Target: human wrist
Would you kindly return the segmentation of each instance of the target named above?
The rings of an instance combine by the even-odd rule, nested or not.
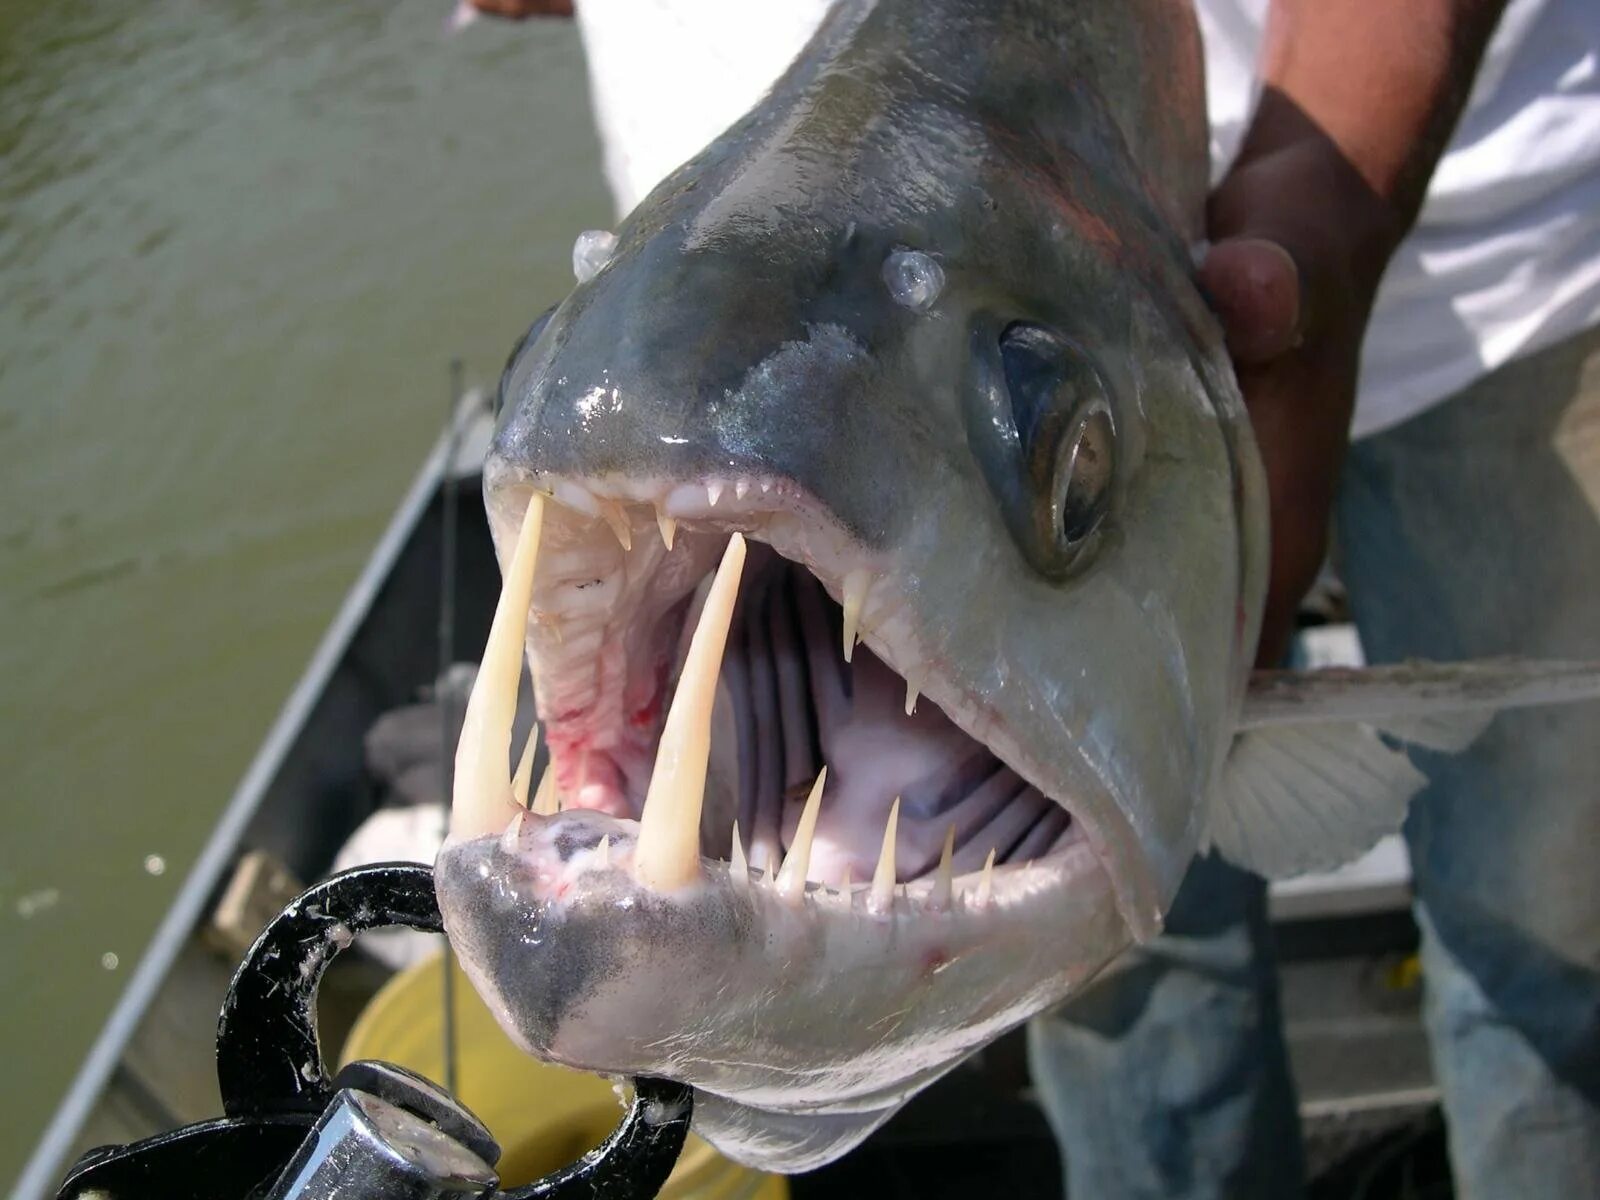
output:
[[[1364,318],[1389,260],[1405,233],[1405,222],[1388,202],[1373,193],[1333,144],[1304,121],[1276,119],[1273,112],[1279,102],[1270,93],[1263,101],[1261,117],[1267,136],[1255,135],[1211,196],[1207,212],[1208,234],[1213,243],[1240,238],[1262,239],[1280,245],[1295,261],[1310,323],[1326,327],[1329,307]]]

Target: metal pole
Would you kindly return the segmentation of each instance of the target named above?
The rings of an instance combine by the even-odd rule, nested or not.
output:
[[[452,688],[442,685],[455,657],[454,639],[456,598],[457,468],[461,421],[460,406],[463,372],[461,359],[453,358],[450,364],[450,395],[448,421],[448,450],[442,481],[441,575],[438,638],[439,659],[436,680],[441,718],[441,747],[444,785],[441,798],[447,828],[455,772],[453,736],[456,698]],[[456,1005],[453,954],[446,938],[442,960],[442,1019],[444,1088],[452,1094],[457,1092]]]

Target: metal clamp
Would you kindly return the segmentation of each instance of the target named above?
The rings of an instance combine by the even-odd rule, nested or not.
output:
[[[414,864],[381,864],[349,870],[309,889],[284,909],[260,935],[234,976],[220,1016],[215,1057],[225,1116],[120,1147],[102,1147],[85,1154],[67,1175],[56,1200],[362,1200],[440,1200],[470,1197],[498,1200],[644,1200],[657,1194],[680,1154],[692,1111],[692,1088],[652,1077],[635,1079],[632,1106],[608,1140],[578,1162],[521,1188],[501,1192],[493,1167],[501,1150],[475,1116],[436,1084],[389,1063],[354,1062],[330,1079],[316,1039],[315,999],[326,965],[361,932],[392,926],[443,932],[430,868]]]

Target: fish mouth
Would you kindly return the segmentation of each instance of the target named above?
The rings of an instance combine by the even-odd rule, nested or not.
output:
[[[885,554],[872,552],[791,480],[749,477],[690,482],[540,476],[509,481],[489,475],[491,520],[500,546],[511,545],[535,491],[548,497],[525,637],[558,806],[636,820],[641,816],[658,745],[699,608],[733,534],[750,542],[719,677],[700,849],[709,862],[728,862],[736,823],[747,864],[758,879],[777,872],[792,843],[811,785],[825,765],[831,774],[810,855],[808,881],[826,890],[867,883],[879,862],[888,814],[898,801],[894,875],[899,885],[934,879],[948,838],[952,891],[977,892],[991,858],[990,888],[1006,879],[1005,868],[1039,863],[1091,839],[1061,786],[1007,742],[1002,718],[985,698],[962,689],[917,618],[913,597]]]
[[[435,870],[444,924],[469,976],[514,1040],[533,1054],[598,1072],[667,1075],[702,1091],[695,1127],[731,1157],[769,1169],[798,1170],[833,1159],[972,1050],[1086,982],[1131,940],[1090,826],[1007,740],[1001,716],[985,697],[966,693],[917,614],[916,581],[836,522],[812,496],[780,477],[685,482],[536,474],[490,459],[485,492],[507,580],[458,749],[451,833]],[[532,738],[510,780],[510,713],[525,647],[551,764],[537,790],[531,788]]]

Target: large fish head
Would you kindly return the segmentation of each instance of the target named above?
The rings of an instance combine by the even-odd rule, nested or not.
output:
[[[734,1158],[790,1171],[833,1158],[972,1049],[1084,984],[1133,939],[1152,935],[1199,840],[1210,779],[1230,739],[1260,610],[1262,526],[1260,470],[1216,330],[1190,280],[1188,249],[1113,136],[1054,153],[938,98],[886,116],[860,71],[785,108],[761,110],[662,185],[623,225],[608,261],[535,330],[509,363],[485,491],[504,563],[534,495],[547,496],[525,636],[561,812],[498,817],[478,836],[453,836],[436,867],[446,926],[469,974],[518,1043],[540,1056],[595,1070],[668,1076],[697,1086],[697,1128]],[[715,694],[698,848],[678,887],[655,886],[635,858],[659,738],[710,577],[736,531],[750,542]],[[827,766],[814,826],[800,827],[814,778]],[[877,868],[892,808],[888,876]]]

